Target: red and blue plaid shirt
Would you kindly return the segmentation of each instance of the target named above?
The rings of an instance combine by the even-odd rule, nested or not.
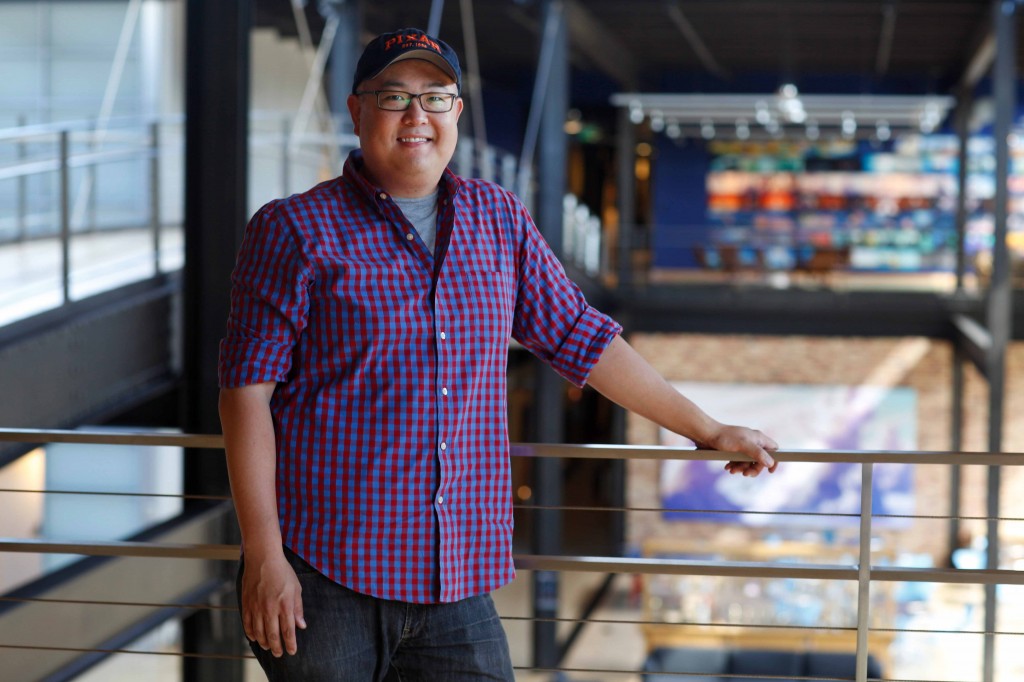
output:
[[[277,438],[277,498],[284,543],[329,578],[356,591],[383,598],[423,603],[454,601],[493,590],[514,578],[511,550],[513,518],[507,430],[506,372],[509,337],[516,339],[570,381],[580,386],[620,326],[585,303],[516,197],[492,183],[462,179],[446,170],[439,188],[437,254],[431,254],[391,197],[363,178],[360,152],[351,154],[342,175],[301,194],[267,204],[250,220],[234,271],[230,316],[220,352],[220,383],[223,388],[278,381],[271,403]]]

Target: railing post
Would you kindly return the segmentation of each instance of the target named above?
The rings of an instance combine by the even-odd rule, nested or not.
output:
[[[149,136],[150,216],[150,224],[152,232],[154,274],[158,276],[161,272],[161,230],[160,207],[160,154],[159,121],[153,121],[150,125]]]
[[[87,177],[85,182],[86,202],[86,218],[80,218],[83,231],[92,232],[97,231],[97,167],[99,162],[95,160],[89,160],[85,170]],[[98,141],[100,129],[98,120],[94,125],[90,135],[88,148],[90,152],[94,153],[100,150],[100,145]]]
[[[23,172],[17,179],[17,193],[16,202],[17,228],[16,241],[23,241],[27,235],[27,186],[28,178]],[[28,157],[27,144],[24,137],[19,137],[16,146],[17,161],[22,164]],[[19,129],[27,126],[27,116],[19,115],[17,121]]]
[[[516,157],[511,154],[505,154],[502,158],[501,184],[505,189],[513,192],[517,191],[516,182],[516,167],[517,161]]]
[[[873,476],[873,464],[869,462],[862,463],[859,556],[858,581],[857,633],[856,642],[856,682],[866,682],[867,678],[870,617],[871,564]]]
[[[456,156],[459,176],[468,177],[474,177],[473,165],[474,153],[474,140],[467,138],[463,138],[459,143],[456,152]]]
[[[70,300],[70,248],[71,228],[70,199],[69,130],[60,130],[59,139],[59,152],[60,156],[59,177],[59,208],[61,259],[61,271],[62,303],[67,304]]]
[[[280,176],[281,184],[281,188],[280,197],[286,197],[290,195],[291,178],[290,177],[290,152],[289,148],[291,128],[292,124],[288,116],[283,116],[281,123],[281,155],[280,159],[281,167],[281,172]]]

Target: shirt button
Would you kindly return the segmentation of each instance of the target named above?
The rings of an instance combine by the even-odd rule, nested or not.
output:
[[[407,233],[406,235],[406,239],[410,241],[411,241],[414,239],[414,235],[411,233]]]
[[[442,395],[447,396],[448,394],[448,389],[446,388],[442,388],[442,392],[441,390]]]
[[[388,198],[387,194],[382,192],[382,193],[379,194],[379,198],[383,200],[385,200]]]
[[[438,504],[443,504],[444,502],[444,497],[440,495],[439,495],[437,500]]]
[[[445,332],[441,332],[440,334],[440,338],[443,340],[447,339],[446,338],[446,334]]]
[[[441,442],[440,444],[440,448],[442,451],[446,450],[447,446],[445,442]]]

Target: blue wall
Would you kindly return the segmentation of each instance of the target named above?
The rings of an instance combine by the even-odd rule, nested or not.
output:
[[[683,267],[696,265],[692,252],[692,244],[704,241],[709,230],[706,217],[707,197],[705,178],[709,169],[710,159],[703,140],[681,140],[677,143],[663,136],[657,136],[655,147],[655,156],[652,166],[652,223],[656,226],[651,242],[655,267]]]

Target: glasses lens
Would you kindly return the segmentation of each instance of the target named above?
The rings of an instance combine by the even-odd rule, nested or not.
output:
[[[377,99],[378,105],[381,109],[397,111],[405,110],[409,107],[411,100],[411,96],[407,93],[399,91],[380,91],[377,95]]]
[[[449,111],[452,107],[454,96],[446,93],[425,93],[420,96],[420,101],[425,111],[437,113]]]

